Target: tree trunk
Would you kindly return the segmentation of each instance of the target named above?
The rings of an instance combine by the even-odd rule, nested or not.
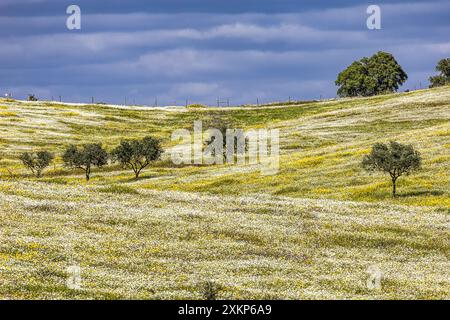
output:
[[[393,187],[392,192],[392,196],[395,197],[396,197],[396,178],[393,178],[392,181]]]
[[[136,168],[135,172],[135,176],[137,176],[134,178],[138,179],[140,175],[140,173],[144,167],[138,168],[140,169]]]
[[[87,168],[86,171],[86,181],[89,181],[90,179],[90,168]]]

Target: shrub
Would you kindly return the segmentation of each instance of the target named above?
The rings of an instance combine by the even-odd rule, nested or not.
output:
[[[36,153],[30,153],[26,152],[21,154],[19,158],[25,167],[27,167],[37,178],[41,177],[42,171],[47,167],[48,167],[54,158],[53,154],[47,151],[41,151]]]
[[[211,281],[207,281],[203,283],[202,288],[202,294],[204,299],[207,300],[217,300],[217,297],[219,293],[221,290],[221,286]]]
[[[399,177],[403,175],[407,175],[416,170],[421,169],[421,160],[420,153],[414,149],[411,145],[405,145],[391,141],[389,145],[378,143],[373,145],[371,153],[363,157],[362,165],[366,170],[373,171],[379,171],[390,174],[392,184],[392,195],[396,197],[396,182]]]
[[[29,94],[28,97],[28,101],[38,101],[38,98],[33,94]]]
[[[130,167],[133,171],[137,180],[142,170],[148,166],[152,162],[159,159],[163,150],[158,139],[149,136],[139,140],[121,141],[120,145],[113,150],[111,155],[113,160],[118,162],[125,167]]]
[[[85,144],[80,149],[73,145],[68,146],[63,156],[63,160],[66,167],[74,169],[81,169],[85,171],[86,180],[89,181],[92,167],[102,167],[108,163],[108,153],[103,149],[101,144]]]

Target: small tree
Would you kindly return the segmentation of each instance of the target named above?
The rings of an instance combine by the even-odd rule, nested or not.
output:
[[[439,73],[439,74],[435,76],[431,76],[429,79],[430,83],[430,88],[435,87],[443,86],[449,84],[450,84],[450,58],[446,58],[439,61],[436,67],[436,71],[440,72]]]
[[[219,130],[222,135],[222,145],[223,155],[225,158],[226,152],[226,137],[227,129],[231,129],[234,127],[229,123],[219,118],[214,118],[208,122],[207,121],[207,125],[208,129],[215,129]],[[204,151],[210,146],[212,146],[215,142],[216,137],[212,136],[214,137],[210,137],[205,141],[204,142]],[[213,150],[211,155],[215,157],[215,150]]]
[[[421,160],[420,153],[414,149],[411,145],[405,145],[391,141],[390,144],[377,143],[373,145],[371,153],[363,157],[362,166],[369,171],[381,171],[389,174],[391,178],[393,188],[391,193],[395,197],[396,195],[396,182],[399,177],[403,175],[407,175],[416,170],[421,169]]]
[[[221,144],[223,152],[223,158],[225,159],[227,155],[227,134],[227,130],[232,130],[237,126],[225,118],[214,117],[206,122],[206,128],[211,129],[217,129],[222,135],[222,142]],[[211,152],[211,156],[216,157],[215,149],[211,147],[216,143],[216,137],[212,136],[207,138],[204,142],[203,152],[207,152],[208,148],[212,148]],[[238,147],[239,141],[237,136],[234,136],[234,144],[233,155],[235,155],[239,152]],[[247,137],[244,137],[243,144],[244,151],[247,151],[249,146],[249,141]],[[233,134],[233,132],[230,133]]]
[[[108,163],[108,153],[102,148],[101,144],[85,144],[80,149],[73,145],[70,145],[66,150],[63,156],[63,160],[66,167],[74,169],[81,169],[85,171],[86,180],[89,181],[92,167],[102,167]]]
[[[48,167],[54,158],[53,154],[47,151],[41,151],[36,153],[30,153],[26,152],[21,154],[19,158],[25,167],[27,167],[37,178],[41,177],[42,171],[47,167]]]
[[[120,145],[115,148],[112,152],[112,160],[118,162],[123,166],[131,168],[135,174],[135,178],[138,179],[141,171],[149,165],[153,161],[159,159],[163,150],[158,139],[149,136],[139,140],[121,141]]]

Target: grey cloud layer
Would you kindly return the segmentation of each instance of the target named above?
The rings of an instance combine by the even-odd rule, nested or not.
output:
[[[0,34],[3,38],[0,47],[0,89],[12,91],[19,95],[36,92],[46,98],[61,94],[68,99],[85,99],[93,95],[104,101],[121,102],[124,96],[132,96],[140,103],[151,103],[156,95],[166,104],[188,99],[212,104],[217,96],[228,96],[236,103],[253,102],[258,97],[269,100],[285,99],[289,96],[308,99],[321,95],[330,97],[335,95],[334,79],[337,73],[353,60],[380,50],[391,51],[410,74],[409,86],[425,85],[427,72],[432,74],[434,65],[439,58],[450,56],[450,23],[444,19],[450,12],[450,2],[397,4],[392,3],[383,6],[383,31],[370,31],[365,28],[365,6],[358,6],[276,14],[247,12],[238,14],[194,13],[159,14],[141,13],[83,14],[82,31],[65,31],[66,14],[28,17],[14,15],[0,18]]]

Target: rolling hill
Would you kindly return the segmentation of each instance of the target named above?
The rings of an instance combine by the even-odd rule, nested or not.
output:
[[[33,102],[0,99],[0,175],[0,298],[95,298],[144,299],[203,298],[205,283],[214,282],[218,288],[218,297],[233,299],[363,299],[367,298],[432,299],[450,299],[449,271],[450,155],[450,86],[374,97],[224,108],[151,108]],[[60,156],[67,145],[100,142],[110,151],[122,139],[152,135],[161,139],[166,149],[174,145],[169,136],[177,128],[191,129],[196,119],[207,123],[215,119],[222,119],[238,128],[250,129],[265,128],[280,130],[280,170],[277,175],[264,176],[252,165],[224,165],[216,166],[173,165],[166,154],[136,181],[130,171],[114,165],[95,170],[90,181],[86,182],[82,173],[64,168]],[[389,179],[380,174],[369,174],[360,167],[361,160],[374,143],[391,141],[411,144],[422,153],[423,170],[398,180],[399,197],[391,198]],[[39,180],[30,175],[17,159],[21,151],[50,150],[58,155],[54,164]],[[81,267],[81,290],[66,287],[67,268],[74,265]],[[366,283],[373,265],[383,273],[380,290],[370,290]]]

